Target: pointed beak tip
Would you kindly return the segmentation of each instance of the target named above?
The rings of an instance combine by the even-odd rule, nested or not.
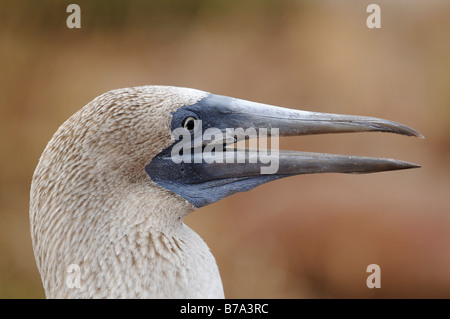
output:
[[[419,132],[415,130],[410,128],[409,133],[408,135],[414,137],[420,138],[421,139],[425,139],[425,136],[423,135]]]
[[[396,169],[400,170],[405,169],[411,169],[420,168],[423,166],[418,164],[407,162],[402,162],[399,166],[394,169]]]
[[[410,127],[400,124],[396,123],[396,124],[393,130],[388,130],[388,132],[395,133],[408,136],[415,137],[422,139],[426,138],[421,134],[421,133],[414,129]]]

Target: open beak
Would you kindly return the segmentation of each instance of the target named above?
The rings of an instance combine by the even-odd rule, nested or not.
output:
[[[394,133],[424,138],[420,133],[409,127],[392,121],[371,117],[311,112],[284,108],[222,96],[210,94],[195,105],[183,107],[173,114],[172,129],[181,126],[182,120],[191,114],[202,123],[192,135],[192,149],[198,149],[201,144],[201,151],[182,154],[183,160],[173,170],[168,184],[169,176],[161,176],[154,171],[173,158],[172,146],[159,154],[160,159],[152,161],[147,168],[152,168],[152,174],[147,171],[154,181],[162,183],[164,187],[170,189],[170,185],[178,184],[171,190],[180,194],[180,187],[188,190],[181,190],[181,195],[198,207],[205,205],[237,192],[251,189],[266,182],[294,175],[331,172],[344,173],[367,173],[420,167],[419,165],[392,159],[355,156],[272,150],[263,153],[264,158],[260,157],[262,151],[235,148],[233,143],[254,137],[249,132],[267,132],[267,137],[308,135],[313,134],[360,132],[374,131]],[[208,129],[215,130],[215,137],[205,142],[204,136]],[[217,146],[213,152],[205,152],[208,144]],[[218,150],[224,153],[223,161],[218,160]],[[204,198],[199,200],[199,192],[206,192]],[[175,174],[176,170],[184,174]],[[218,144],[225,146],[219,149]],[[218,138],[220,131],[222,139]],[[158,164],[164,158],[165,160]]]
[[[290,109],[221,96],[212,96],[209,105],[218,112],[222,121],[221,130],[227,133],[223,126],[245,129],[234,136],[234,143],[249,137],[241,132],[251,128],[266,128],[269,137],[275,128],[279,136],[292,136],[333,133],[365,132],[370,131],[387,132],[423,138],[421,134],[409,127],[392,121],[371,117],[312,112]],[[291,151],[279,151],[273,155],[279,157],[279,166],[276,174],[291,175],[332,172],[345,173],[367,173],[421,167],[419,165],[397,160],[356,156],[312,153]],[[224,174],[230,177],[234,176],[234,170],[240,176],[247,174],[255,175],[261,172],[259,164],[251,165],[250,152],[246,157],[248,164],[244,166],[234,165],[229,165]],[[220,168],[212,164],[209,168],[213,171]],[[225,137],[230,141],[230,136]],[[230,160],[231,164],[237,163]]]

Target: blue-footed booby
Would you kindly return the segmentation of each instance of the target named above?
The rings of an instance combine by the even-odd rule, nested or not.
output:
[[[261,168],[269,164],[250,159],[247,153],[243,161],[222,161],[216,156],[222,152],[235,159],[239,150],[233,145],[249,135],[235,134],[231,129],[275,129],[279,136],[348,132],[379,131],[421,137],[420,133],[402,124],[377,118],[303,111],[273,106],[209,93],[193,89],[163,86],[141,86],[110,91],[96,98],[78,111],[60,126],[42,153],[32,179],[30,199],[30,220],[33,249],[47,298],[224,298],[224,292],[217,264],[207,245],[197,234],[183,223],[183,219],[193,211],[237,192],[246,191],[267,182],[292,175],[329,172],[348,173],[364,173],[420,167],[416,164],[390,159],[285,151],[278,151],[276,171],[262,174]],[[184,129],[187,135],[173,134],[178,129]],[[213,132],[208,139],[204,138],[206,131]],[[193,138],[182,143],[182,136]]]

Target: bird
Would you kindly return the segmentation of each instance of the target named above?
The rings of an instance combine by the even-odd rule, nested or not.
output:
[[[262,184],[293,175],[320,173],[367,173],[420,167],[420,165],[394,159],[276,150],[271,158],[277,165],[273,172],[263,173],[262,168],[268,168],[268,161],[261,161],[247,148],[237,148],[236,144],[249,139],[251,128],[273,137],[331,133],[378,131],[418,137],[423,137],[418,131],[399,123],[372,117],[313,112],[269,105],[188,88],[158,85],[146,85],[112,90],[95,98],[66,120],[51,138],[40,157],[31,181],[29,217],[32,243],[36,264],[40,274],[46,298],[226,298],[217,263],[208,246],[196,232],[183,223],[184,218],[192,212],[238,192],[248,191]],[[236,161],[237,156],[243,151],[244,160]],[[238,128],[249,134],[237,134]]]

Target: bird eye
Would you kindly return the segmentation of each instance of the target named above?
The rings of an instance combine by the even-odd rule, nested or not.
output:
[[[194,130],[196,128],[197,124],[197,119],[191,116],[183,120],[182,125],[184,128],[190,131]]]

